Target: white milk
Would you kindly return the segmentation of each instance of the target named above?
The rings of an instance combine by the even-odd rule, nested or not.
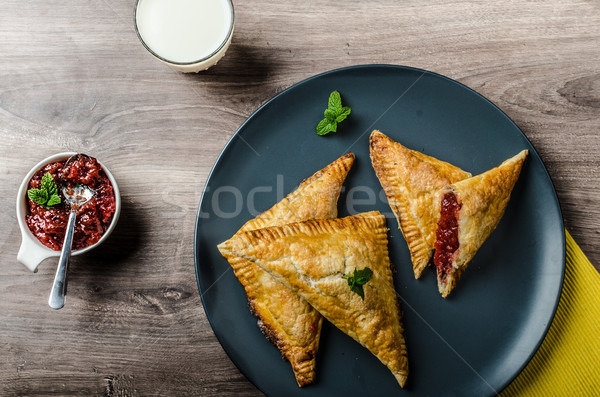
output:
[[[231,0],[139,0],[136,10],[136,23],[139,34],[142,40],[151,51],[168,62],[179,63],[193,63],[211,56],[222,46],[231,39],[230,34],[232,30],[233,18],[233,12]]]

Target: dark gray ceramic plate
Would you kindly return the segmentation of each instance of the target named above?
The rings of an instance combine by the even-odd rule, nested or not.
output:
[[[539,156],[517,126],[497,107],[472,90],[443,76],[417,69],[387,65],[371,65],[334,70],[302,81],[271,99],[246,120],[226,146],[210,174],[199,208],[195,236],[195,261],[197,280],[205,311],[215,333],[230,358],[257,387],[269,396],[302,396],[467,395],[480,396],[498,393],[519,373],[536,351],[552,320],[560,294],[564,272],[565,242],[561,213],[553,185]],[[401,389],[389,371],[372,354],[328,323],[324,324],[317,361],[317,383],[299,390],[288,362],[283,362],[277,349],[264,339],[247,307],[244,292],[216,245],[232,236],[243,223],[267,209],[307,177],[350,150],[357,158],[339,201],[339,216],[378,209],[388,217],[390,259],[397,269],[394,283],[403,303],[410,373],[406,389]],[[370,163],[368,141],[371,130],[378,129],[407,146],[456,165],[475,174],[488,170],[525,148],[531,150],[500,225],[477,254],[451,296],[446,301],[438,295],[434,270],[425,271],[420,280],[414,279],[407,245],[385,200]],[[322,137],[314,132],[332,91],[337,89],[353,112],[334,134]]]

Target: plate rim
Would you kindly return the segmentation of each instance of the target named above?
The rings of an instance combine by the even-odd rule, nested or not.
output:
[[[329,70],[304,78],[271,97],[252,112],[240,125],[228,140],[219,154],[207,176],[200,198],[195,220],[194,233],[194,268],[198,293],[202,302],[203,310],[213,333],[230,360],[240,372],[250,383],[264,394],[266,394],[246,373],[231,357],[231,353],[228,346],[215,331],[212,317],[207,313],[204,295],[207,291],[202,291],[199,271],[198,250],[199,227],[202,221],[201,212],[208,185],[215,171],[223,160],[224,156],[230,149],[234,141],[245,127],[266,108],[283,95],[299,86],[331,74],[340,73],[356,69],[388,69],[400,71],[410,71],[431,75],[457,85],[475,95],[495,108],[515,128],[534,150],[532,154],[538,158],[544,172],[552,187],[552,198],[558,210],[561,239],[561,268],[560,281],[548,323],[532,351],[524,361],[505,382],[500,385],[498,390],[489,395],[500,393],[518,377],[534,357],[545,339],[554,320],[562,294],[566,269],[566,235],[562,210],[555,185],[544,162],[533,144],[520,128],[502,109],[489,99],[463,83],[438,73],[415,67],[403,65],[379,63],[373,64],[361,64],[342,67]]]

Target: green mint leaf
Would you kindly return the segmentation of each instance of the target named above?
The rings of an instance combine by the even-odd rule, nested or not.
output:
[[[318,135],[325,135],[329,133],[330,132],[335,132],[337,128],[337,123],[334,121],[332,122],[327,119],[322,119],[317,126],[316,131]]]
[[[373,275],[373,274],[372,270],[368,267],[363,268],[365,269],[359,270],[355,270],[354,272],[354,276],[359,279],[363,280],[364,278],[364,282],[361,283],[364,284],[372,279]]]
[[[330,95],[328,102],[328,108],[324,112],[325,118],[319,122],[316,128],[317,135],[325,135],[331,132],[335,132],[337,129],[337,124],[347,118],[351,111],[350,107],[343,107],[342,104],[341,97],[338,91],[333,91]]]
[[[342,105],[341,97],[338,91],[333,91],[330,95],[328,103],[329,110],[330,109],[337,112],[337,109],[341,109]]]
[[[358,295],[364,300],[364,293],[363,286],[361,285],[355,285],[351,287],[351,291],[357,294]]]
[[[43,205],[48,201],[48,196],[46,191],[45,190],[37,189],[29,189],[27,192],[28,197],[34,202],[38,204]]]
[[[336,111],[333,110],[328,108],[324,111],[324,115],[327,120],[332,121],[336,121],[337,114]]]
[[[53,181],[52,185],[48,187],[50,188],[47,190],[49,195],[50,196],[58,194],[58,188],[55,182]]]
[[[57,185],[52,176],[48,171],[42,178],[42,186],[46,188],[48,198],[48,202],[46,203],[47,207],[60,203],[62,201],[58,195],[58,189]]]
[[[54,205],[57,204],[61,203],[61,199],[57,194],[53,194],[49,199],[46,205],[49,207]]]
[[[363,287],[367,282],[371,280],[373,276],[373,272],[369,267],[365,267],[365,268],[361,270],[355,269],[353,274],[347,274],[342,277],[347,279],[348,284],[351,290],[352,291],[360,296],[364,301],[364,292]]]
[[[29,198],[34,202],[48,208],[53,205],[60,203],[62,201],[58,195],[58,188],[51,174],[47,171],[42,177],[40,185],[40,189],[29,189],[27,192]]]
[[[56,185],[54,182],[52,175],[48,172],[42,177],[41,182],[41,190],[45,190],[49,195],[49,197],[52,193],[53,195],[52,190],[56,190]]]
[[[351,108],[347,107],[342,107],[339,112],[337,112],[335,119],[336,122],[338,123],[346,119],[349,114],[351,113]]]

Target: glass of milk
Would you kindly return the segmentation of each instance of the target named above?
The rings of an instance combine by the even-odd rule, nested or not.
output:
[[[137,0],[134,15],[135,28],[141,42],[151,54],[174,69],[184,72],[198,72],[207,69],[217,63],[225,53],[231,42],[234,26],[234,12],[232,0]]]

